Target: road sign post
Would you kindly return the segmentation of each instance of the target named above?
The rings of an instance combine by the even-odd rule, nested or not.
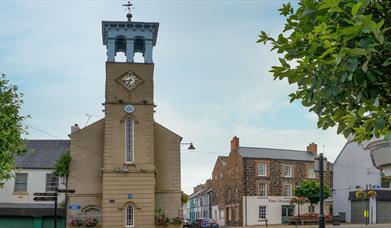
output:
[[[54,201],[54,228],[57,228],[57,209],[58,197],[58,193],[73,193],[76,191],[72,189],[57,189],[56,192],[51,193],[44,192],[46,193],[34,193],[34,201]]]

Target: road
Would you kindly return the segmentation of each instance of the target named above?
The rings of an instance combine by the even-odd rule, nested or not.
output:
[[[332,225],[326,225],[326,228],[373,228],[391,228],[391,224],[379,224],[367,225],[353,224],[349,224],[347,225],[334,226]],[[270,225],[267,227],[272,228],[318,228],[318,226],[309,225],[307,226],[281,225]],[[242,227],[238,227],[232,226],[234,227],[222,226],[218,227],[221,228],[265,228],[266,226],[264,225],[262,226],[254,226]]]

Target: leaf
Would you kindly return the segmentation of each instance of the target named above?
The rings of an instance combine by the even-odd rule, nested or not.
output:
[[[378,30],[376,30],[373,32],[376,38],[380,44],[383,44],[384,42],[384,35],[381,31],[377,29]]]
[[[360,11],[361,5],[362,7],[362,2],[357,3],[354,7],[352,7],[351,13],[354,17],[357,13],[359,9]]]
[[[391,64],[391,57],[390,57],[387,59],[386,60],[382,65],[383,66],[385,66],[383,67],[387,66]]]
[[[353,48],[355,49],[351,49],[348,51],[352,54],[357,55],[366,55],[367,53],[367,51],[365,49],[361,48]]]
[[[357,68],[358,64],[358,59],[354,57],[355,58],[349,58],[347,62],[347,68],[350,72],[354,72]]]
[[[385,126],[385,120],[382,118],[377,118],[375,121],[375,128],[378,130],[383,130]]]

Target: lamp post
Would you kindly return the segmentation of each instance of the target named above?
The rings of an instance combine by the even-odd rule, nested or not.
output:
[[[327,158],[323,157],[323,153],[321,153],[320,152],[319,157],[315,158],[315,170],[319,172],[320,190],[320,204],[319,223],[319,228],[325,228],[325,224],[324,207],[323,209],[324,203],[324,172],[327,171]]]

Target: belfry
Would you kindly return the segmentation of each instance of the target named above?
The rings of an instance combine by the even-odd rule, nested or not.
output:
[[[82,129],[72,127],[70,153],[72,158],[69,177],[69,188],[76,189],[75,193],[69,196],[67,215],[68,226],[78,220],[94,219],[103,228],[122,228],[127,227],[148,228],[155,227],[154,214],[156,207],[162,210],[169,219],[179,216],[181,204],[180,159],[180,143],[182,138],[178,135],[154,121],[155,104],[154,99],[154,73],[153,48],[156,44],[159,24],[154,22],[138,22],[132,21],[132,16],[129,11],[126,21],[102,21],[103,43],[107,49],[105,98],[104,107],[105,117],[98,121]],[[126,57],[126,62],[116,62],[116,55],[122,51]],[[134,62],[134,53],[141,53],[144,58],[144,62]]]

